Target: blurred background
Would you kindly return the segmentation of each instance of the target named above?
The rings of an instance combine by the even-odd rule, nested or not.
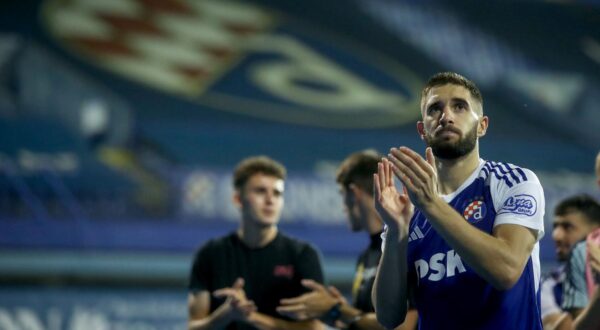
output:
[[[240,158],[263,153],[284,163],[289,171],[281,230],[311,242],[322,250],[327,280],[348,294],[358,253],[369,243],[366,234],[349,232],[335,180],[335,168],[349,153],[369,147],[386,153],[390,147],[402,145],[425,150],[415,131],[420,89],[430,75],[440,71],[456,71],[475,81],[482,90],[490,127],[480,146],[484,159],[507,161],[536,171],[546,193],[546,236],[542,239],[541,256],[544,269],[555,264],[551,232],[552,208],[559,199],[582,191],[600,197],[593,175],[593,161],[600,147],[600,7],[599,1],[506,1],[278,0],[225,1],[219,0],[8,0],[0,2],[0,329],[182,329],[186,323],[187,276],[194,251],[209,238],[226,234],[237,226],[238,215],[231,204],[231,171]]]

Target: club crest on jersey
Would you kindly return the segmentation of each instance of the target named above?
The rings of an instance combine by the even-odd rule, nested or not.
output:
[[[537,201],[533,196],[525,194],[519,194],[521,195],[510,196],[505,202],[498,214],[507,213],[511,213],[532,216],[536,213],[537,209]]]
[[[468,204],[468,206],[464,209],[463,214],[464,218],[470,223],[474,224],[484,219],[486,214],[486,210],[485,205],[482,200],[475,200]]]

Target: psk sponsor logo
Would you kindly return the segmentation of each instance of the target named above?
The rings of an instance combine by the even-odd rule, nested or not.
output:
[[[484,219],[486,214],[486,210],[484,202],[480,200],[476,200],[469,203],[463,212],[463,217],[470,223],[476,223]]]
[[[98,65],[118,75],[161,91],[183,97],[205,107],[274,120],[317,126],[348,128],[365,128],[398,125],[416,120],[421,80],[405,66],[354,41],[349,41],[334,32],[296,23],[273,10],[247,2],[211,0],[123,0],[101,1],[79,0],[47,0],[43,9],[43,21],[50,35],[71,51],[94,65]]]
[[[506,213],[510,213],[523,215],[532,216],[536,213],[537,209],[537,201],[533,196],[525,194],[519,194],[521,195],[510,196],[505,202],[498,214]]]
[[[416,260],[414,264],[419,281],[425,279],[436,282],[446,278],[452,277],[458,274],[466,272],[466,269],[460,256],[453,250],[450,250],[445,253],[437,253],[431,256],[431,257],[428,261],[423,259]]]

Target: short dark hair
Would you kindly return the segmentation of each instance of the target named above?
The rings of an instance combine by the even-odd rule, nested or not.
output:
[[[338,169],[336,180],[337,182],[347,188],[353,183],[366,192],[372,195],[373,193],[373,174],[377,172],[378,164],[381,161],[382,157],[378,152],[372,149],[365,150],[353,153],[346,158],[341,164]]]
[[[268,176],[272,176],[280,179],[285,180],[286,176],[286,170],[284,166],[277,161],[266,156],[254,156],[243,159],[235,168],[233,176],[233,184],[235,189],[241,189],[245,185],[249,178],[258,173],[260,173]]]
[[[430,90],[434,87],[450,84],[461,86],[465,87],[478,102],[483,106],[483,98],[481,93],[479,89],[474,82],[461,75],[457,73],[451,72],[441,72],[432,76],[427,83],[423,89],[421,95],[421,104],[425,97]]]
[[[575,212],[579,212],[583,214],[587,219],[590,223],[594,223],[600,225],[600,205],[597,200],[589,195],[585,194],[581,194],[572,196],[562,200],[556,206],[554,212],[555,216],[563,216]]]

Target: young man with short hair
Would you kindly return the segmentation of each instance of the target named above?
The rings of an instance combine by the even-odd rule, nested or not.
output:
[[[252,329],[270,330],[279,329],[322,329],[322,324],[315,320],[297,321],[283,317],[275,311],[281,299],[297,296],[307,291],[301,284],[301,279],[310,279],[319,283],[323,283],[323,272],[318,251],[308,243],[290,237],[278,231],[278,224],[284,204],[284,182],[286,174],[285,168],[279,163],[265,156],[246,158],[236,167],[234,174],[234,190],[233,202],[240,212],[241,218],[239,228],[231,234],[209,241],[196,253],[192,268],[189,287],[189,316],[188,329],[198,330],[205,329],[225,329],[229,330]]]

